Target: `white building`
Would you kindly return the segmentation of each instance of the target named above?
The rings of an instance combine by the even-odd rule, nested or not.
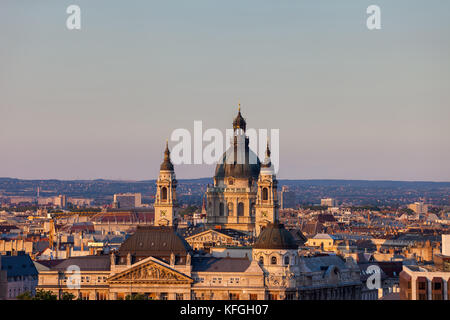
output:
[[[115,208],[122,208],[127,209],[141,207],[142,203],[141,202],[141,193],[123,193],[119,194],[114,194],[113,203]]]
[[[321,199],[321,206],[336,207],[337,205],[337,201],[335,199],[331,198],[323,198],[325,199]]]

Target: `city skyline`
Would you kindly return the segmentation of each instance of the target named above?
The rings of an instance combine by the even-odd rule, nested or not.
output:
[[[0,89],[2,93],[0,137],[1,157],[0,176],[27,179],[87,179],[150,180],[156,178],[166,139],[178,128],[192,130],[194,121],[201,120],[206,128],[228,129],[239,101],[250,128],[280,129],[280,179],[347,179],[413,181],[450,181],[450,130],[447,124],[450,114],[450,75],[444,72],[450,65],[450,22],[446,17],[450,4],[424,4],[419,1],[377,1],[382,10],[382,29],[371,32],[365,27],[367,1],[350,1],[346,3],[312,3],[291,1],[277,7],[267,1],[242,3],[212,4],[202,1],[197,4],[141,2],[111,7],[104,1],[78,1],[82,11],[82,27],[78,32],[65,29],[67,0],[56,4],[28,2],[28,11],[13,0],[0,3],[0,33],[6,49],[0,52]],[[177,178],[210,177],[215,167],[211,165],[176,165]]]

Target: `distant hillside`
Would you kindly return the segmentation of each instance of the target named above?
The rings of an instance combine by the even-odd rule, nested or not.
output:
[[[290,191],[295,193],[297,204],[319,204],[321,198],[332,197],[343,203],[377,205],[401,205],[424,199],[430,204],[445,205],[450,205],[450,182],[404,181],[341,180],[289,180],[283,179],[279,181],[279,186],[288,186]],[[144,198],[151,199],[156,191],[155,180],[135,181],[123,181],[99,179],[95,180],[28,180],[9,178],[0,178],[0,196],[36,196],[37,188],[40,187],[40,197],[62,194],[72,197],[79,197],[103,199],[107,204],[115,193],[142,193]],[[187,203],[201,204],[201,200],[207,185],[213,183],[213,178],[200,178],[198,179],[179,179],[179,185],[177,189],[181,200]]]

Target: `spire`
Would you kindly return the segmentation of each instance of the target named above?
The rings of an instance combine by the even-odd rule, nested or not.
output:
[[[269,146],[269,140],[267,140],[266,153],[265,159],[262,165],[262,167],[268,168],[271,167],[271,161],[270,157],[271,153]]]
[[[170,151],[168,145],[168,140],[166,140],[166,147],[164,153],[164,160],[160,167],[160,170],[166,170],[173,171],[174,169],[172,162],[171,164],[170,155]]]
[[[269,140],[267,140],[266,151],[266,157],[269,158],[270,158],[271,152],[269,146]]]

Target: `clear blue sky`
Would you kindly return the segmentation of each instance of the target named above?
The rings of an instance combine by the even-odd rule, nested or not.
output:
[[[450,1],[376,0],[330,1],[306,0],[281,1],[251,0],[142,1],[80,0],[29,1],[1,0],[0,6],[0,176],[24,178],[92,179],[99,178],[130,179],[153,179],[157,175],[166,138],[177,128],[192,129],[194,120],[202,120],[207,128],[229,129],[239,100],[250,128],[280,128],[280,178],[381,179],[450,181]],[[82,9],[82,31],[70,31],[65,28],[66,7],[77,3]],[[210,166],[176,166],[177,177],[182,178],[213,176],[214,168]],[[381,7],[382,30],[370,31],[366,28],[366,7],[374,3]]]

